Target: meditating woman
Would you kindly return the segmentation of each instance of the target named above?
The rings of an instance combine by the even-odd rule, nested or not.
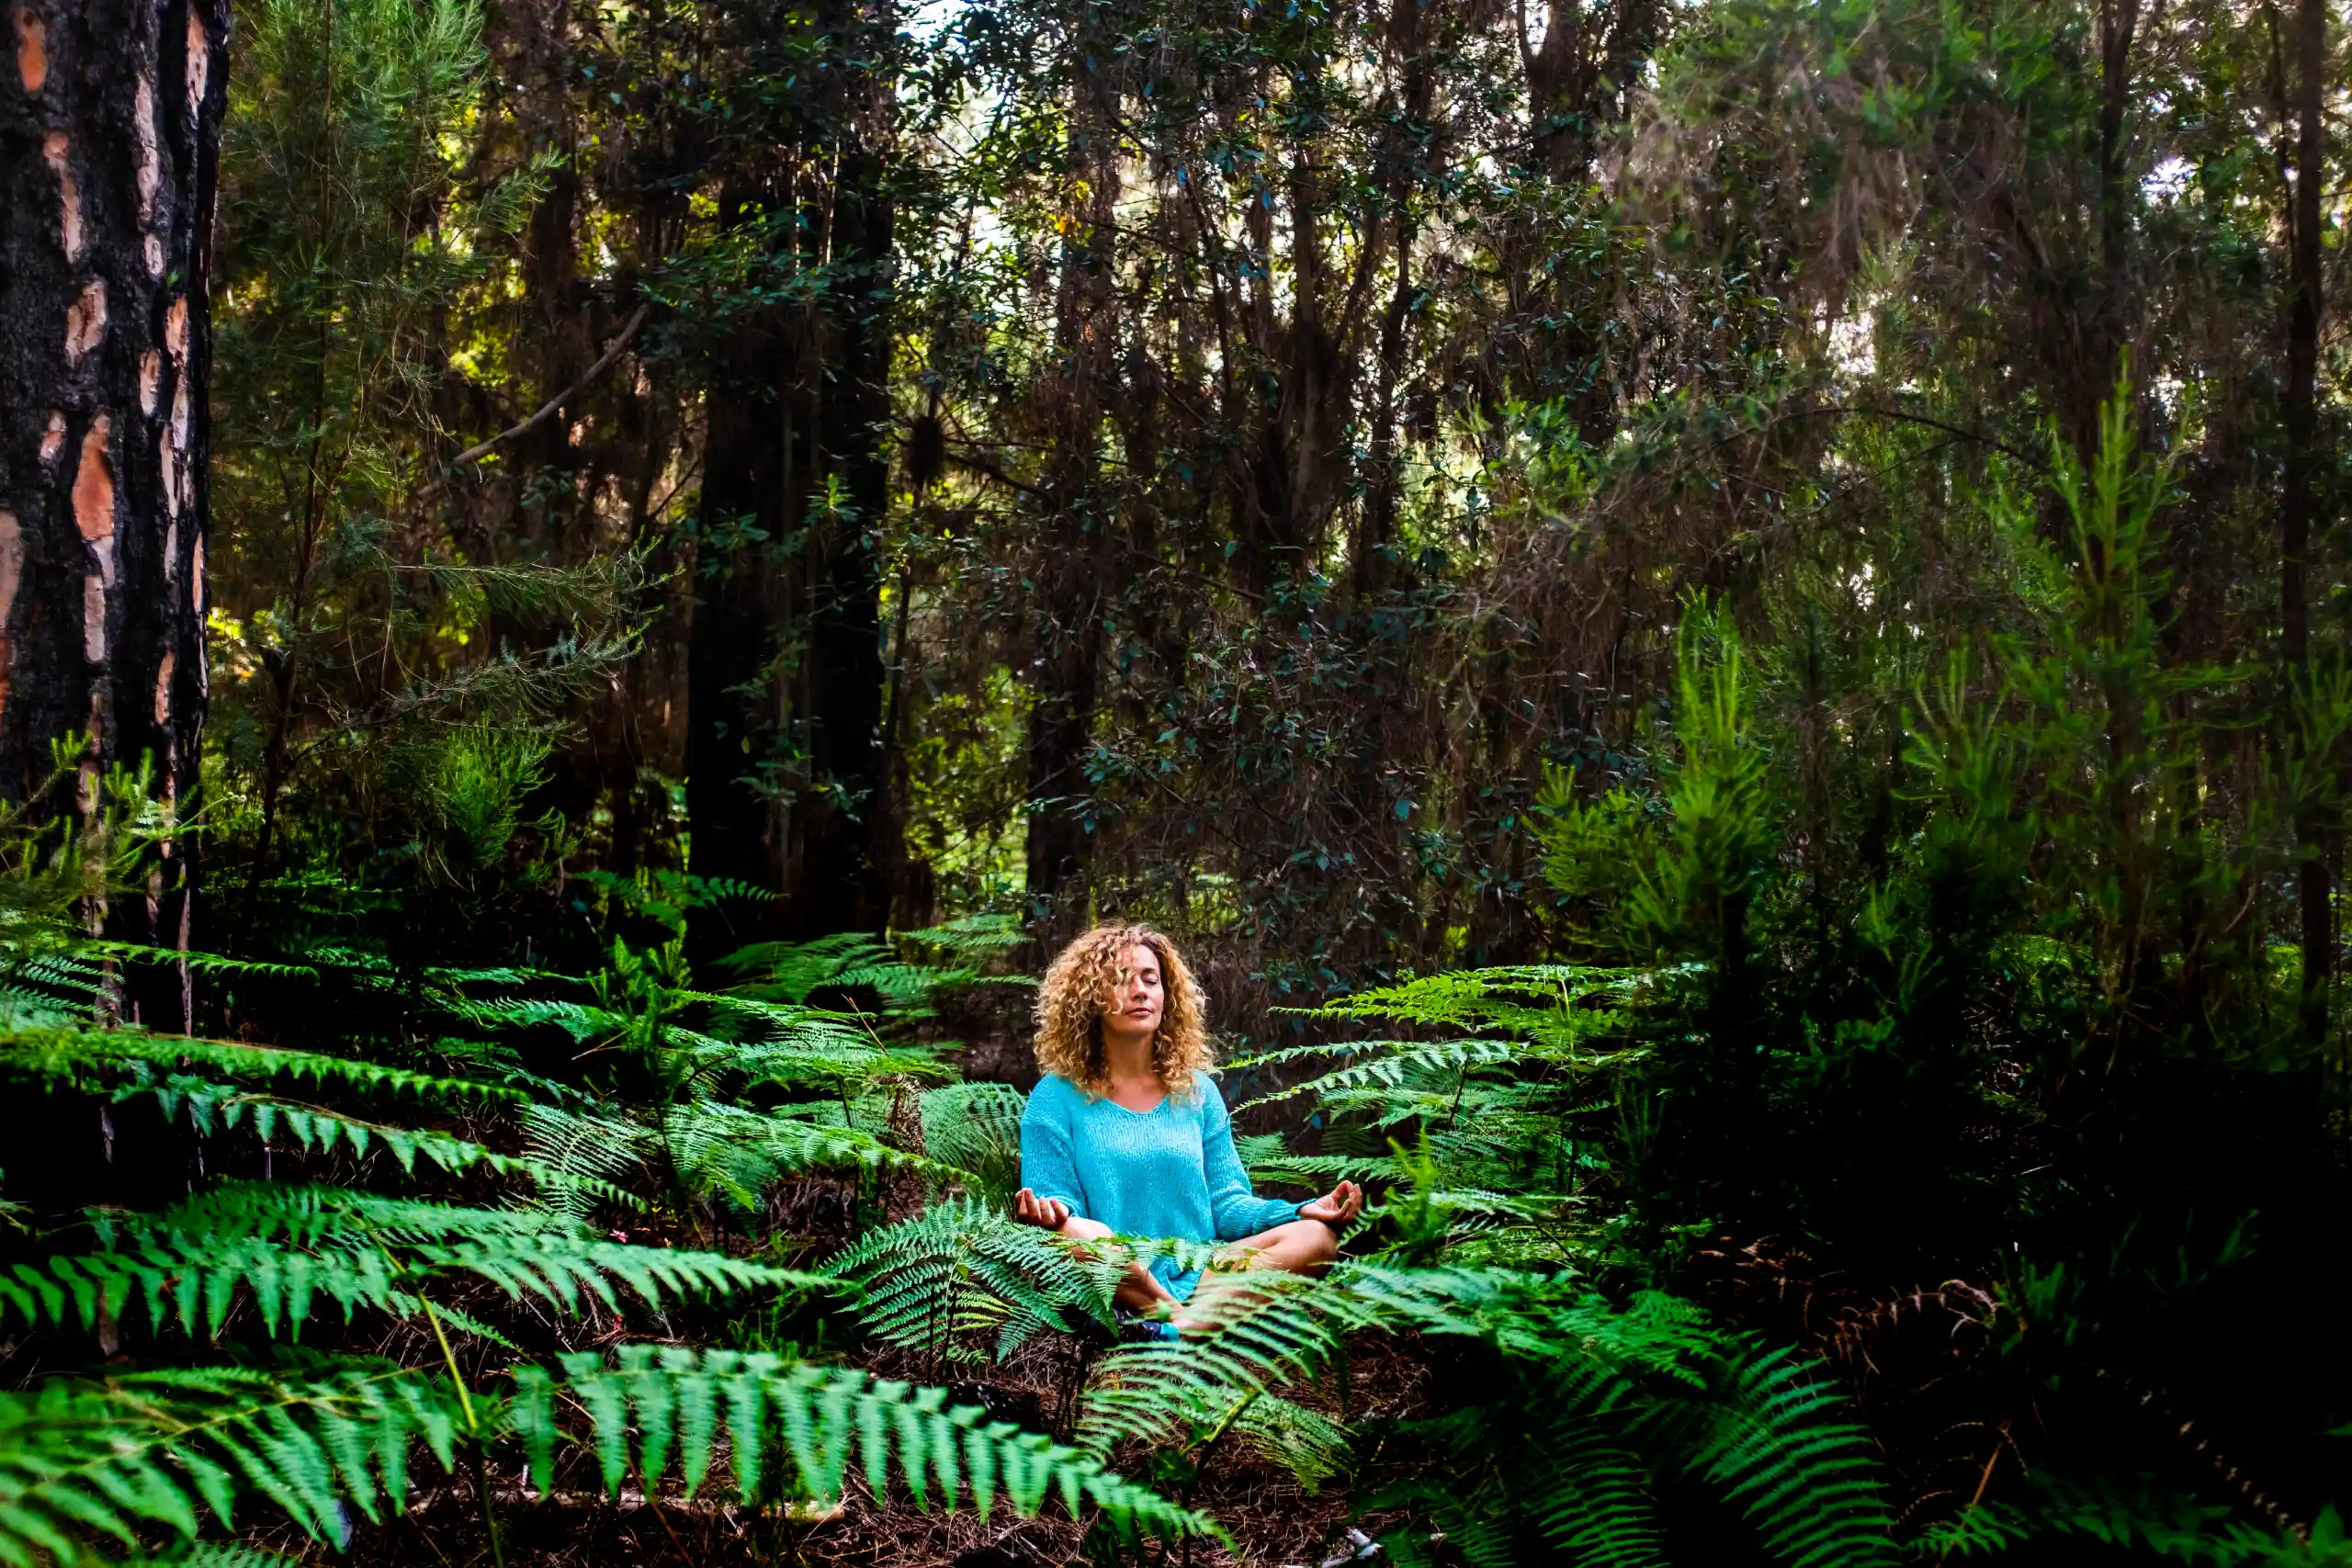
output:
[[[1015,1200],[1018,1218],[1083,1241],[1114,1235],[1236,1243],[1248,1268],[1318,1271],[1337,1258],[1337,1230],[1356,1217],[1363,1198],[1352,1181],[1303,1205],[1255,1196],[1234,1146],[1227,1108],[1206,1071],[1210,1059],[1200,990],[1172,942],[1147,927],[1098,928],[1070,943],[1051,964],[1040,990],[1035,1052],[1044,1076],[1028,1100],[1022,1125],[1022,1190]],[[1198,1284],[1199,1273],[1163,1257],[1148,1269],[1131,1263],[1115,1293],[1118,1304],[1150,1318],[1169,1318]]]

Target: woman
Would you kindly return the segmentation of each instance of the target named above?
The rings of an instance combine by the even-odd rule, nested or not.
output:
[[[1351,1181],[1304,1205],[1254,1196],[1234,1146],[1228,1112],[1211,1077],[1201,993],[1172,943],[1148,927],[1100,928],[1074,941],[1052,962],[1040,990],[1035,1051],[1044,1076],[1028,1100],[1022,1126],[1023,1189],[1015,1198],[1018,1218],[1081,1241],[1124,1235],[1239,1244],[1252,1267],[1317,1272],[1337,1258],[1337,1231],[1358,1214],[1363,1194]],[[1115,1293],[1119,1305],[1149,1317],[1166,1317],[1193,1292],[1199,1275],[1163,1257],[1148,1269],[1131,1263]]]

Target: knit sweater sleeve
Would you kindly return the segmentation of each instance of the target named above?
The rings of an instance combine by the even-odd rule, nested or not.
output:
[[[1073,1145],[1073,1132],[1068,1091],[1051,1076],[1042,1078],[1028,1099],[1021,1124],[1021,1172],[1023,1184],[1041,1199],[1058,1199],[1068,1205],[1072,1214],[1089,1218],[1082,1199]]]
[[[1285,1201],[1255,1196],[1234,1144],[1229,1113],[1217,1086],[1204,1075],[1198,1084],[1204,1099],[1202,1134],[1204,1168],[1209,1191],[1216,1237],[1222,1241],[1238,1240],[1298,1218],[1298,1205]]]

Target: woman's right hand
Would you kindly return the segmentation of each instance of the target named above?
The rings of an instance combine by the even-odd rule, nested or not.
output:
[[[1030,1190],[1023,1188],[1015,1196],[1015,1217],[1021,1222],[1057,1231],[1061,1229],[1069,1217],[1069,1206],[1062,1200],[1038,1197]]]

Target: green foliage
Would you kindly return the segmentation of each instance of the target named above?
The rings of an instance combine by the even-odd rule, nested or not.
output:
[[[1235,1064],[1238,1068],[1287,1067],[1340,1057],[1346,1064],[1262,1097],[1253,1106],[1308,1096],[1330,1122],[1319,1159],[1272,1155],[1256,1162],[1267,1175],[1320,1188],[1341,1177],[1378,1180],[1395,1190],[1388,1209],[1374,1218],[1404,1219],[1400,1200],[1419,1204],[1420,1221],[1397,1232],[1393,1245],[1428,1259],[1449,1244],[1474,1247],[1479,1261],[1555,1264],[1585,1258],[1595,1242],[1567,1197],[1602,1156],[1613,1129],[1612,1085],[1645,1060],[1648,1048],[1638,1007],[1663,977],[1623,969],[1531,965],[1450,972],[1366,990],[1302,1015],[1326,1021],[1372,1021],[1417,1031],[1420,1038],[1354,1040],[1288,1048]]]
[[[936,1358],[1005,1359],[1041,1330],[1075,1330],[1089,1319],[1107,1325],[1119,1263],[1089,1259],[1048,1233],[1012,1221],[999,1208],[965,1200],[941,1202],[910,1220],[872,1233],[830,1261],[826,1271],[862,1288],[856,1307],[868,1332],[882,1340]],[[989,1353],[969,1348],[973,1336],[994,1337]]]
[[[673,1460],[688,1495],[701,1489],[725,1435],[739,1494],[749,1499],[775,1491],[768,1456],[778,1455],[790,1466],[782,1492],[821,1503],[838,1499],[854,1464],[876,1495],[886,1495],[894,1472],[922,1506],[933,1497],[953,1507],[967,1495],[984,1517],[999,1500],[1027,1516],[1054,1497],[1074,1515],[1091,1504],[1125,1532],[1176,1535],[1217,1533],[1213,1522],[1122,1481],[1090,1455],[989,1419],[975,1408],[946,1408],[943,1393],[876,1379],[861,1371],[796,1365],[778,1356],[630,1347],[612,1364],[593,1354],[564,1357],[559,1376],[530,1368],[520,1376],[513,1416],[538,1485],[548,1486],[560,1425],[555,1395],[567,1393],[588,1413],[591,1444],[611,1491],[633,1470],[650,1489],[670,1472]]]
[[[563,1313],[577,1313],[592,1303],[618,1311],[615,1284],[628,1287],[650,1309],[680,1296],[821,1283],[820,1278],[709,1253],[628,1246],[595,1239],[530,1211],[475,1209],[324,1189],[272,1185],[222,1185],[156,1214],[100,1216],[102,1251],[79,1255],[58,1253],[0,1276],[0,1305],[29,1323],[73,1321],[86,1328],[121,1320],[134,1303],[155,1331],[173,1322],[184,1332],[219,1337],[237,1303],[250,1299],[269,1335],[297,1337],[314,1310],[332,1302],[348,1318],[361,1306],[410,1318],[425,1311],[421,1292],[435,1280],[465,1275],[495,1286],[512,1301],[530,1298]]]
[[[1538,805],[1552,814],[1546,833],[1545,874],[1570,897],[1597,899],[1611,922],[1612,937],[1642,958],[1702,957],[1727,973],[1747,962],[1747,912],[1767,885],[1777,836],[1773,801],[1766,784],[1767,755],[1752,732],[1752,701],[1742,644],[1728,622],[1704,603],[1693,603],[1683,616],[1677,648],[1678,700],[1674,707],[1676,758],[1661,769],[1655,802],[1641,802],[1621,784],[1589,804],[1578,799],[1567,777],[1555,771]]]
[[[999,1201],[1008,1201],[1019,1187],[1020,1124],[1026,1099],[1007,1085],[984,1082],[948,1084],[923,1092],[919,1105],[925,1149],[935,1161],[961,1171],[972,1190]]]
[[[1481,1564],[1542,1560],[1539,1551],[1589,1562],[1657,1562],[1665,1528],[1657,1483],[1672,1478],[1702,1487],[1741,1513],[1770,1560],[1792,1564],[1891,1563],[1896,1560],[1885,1481],[1844,1399],[1786,1353],[1715,1328],[1689,1304],[1654,1294],[1621,1310],[1588,1291],[1511,1270],[1416,1269],[1348,1265],[1324,1281],[1258,1281],[1219,1298],[1202,1336],[1120,1348],[1106,1359],[1087,1396],[1078,1440],[1105,1453],[1132,1439],[1183,1433],[1204,1447],[1230,1430],[1264,1445],[1307,1480],[1329,1474],[1334,1451],[1328,1423],[1254,1422],[1248,1416],[1271,1389],[1316,1380],[1336,1361],[1346,1333],[1371,1328],[1468,1339],[1498,1354],[1498,1389],[1412,1430],[1445,1479],[1408,1483],[1396,1495],[1427,1506],[1448,1533],[1466,1532]]]
[[[29,1568],[46,1556],[65,1564],[92,1558],[91,1535],[135,1548],[141,1526],[157,1526],[193,1538],[205,1513],[228,1527],[236,1493],[258,1492],[314,1538],[341,1542],[348,1536],[341,1503],[347,1498],[369,1520],[379,1518],[379,1496],[399,1509],[408,1494],[411,1444],[421,1440],[446,1470],[465,1421],[446,1382],[389,1362],[355,1359],[307,1370],[300,1365],[177,1370],[127,1373],[98,1382],[53,1378],[31,1393],[0,1393],[0,1562]]]

